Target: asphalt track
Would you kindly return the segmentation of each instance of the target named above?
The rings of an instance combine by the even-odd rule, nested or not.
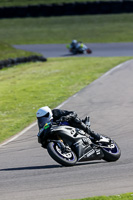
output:
[[[18,200],[37,200],[58,200],[72,198],[80,198],[101,195],[110,195],[128,192],[133,192],[133,113],[133,60],[130,60],[116,67],[70,98],[59,107],[63,109],[75,110],[81,118],[89,114],[91,121],[92,129],[101,133],[106,134],[116,140],[122,151],[121,158],[116,162],[109,163],[102,160],[97,161],[80,163],[73,167],[62,167],[49,157],[47,151],[40,147],[40,146],[37,142],[37,134],[38,130],[37,126],[33,124],[31,128],[19,137],[12,141],[0,147],[0,200],[5,200],[9,199]]]
[[[81,55],[77,55],[80,56],[99,57],[106,57],[125,56],[133,56],[133,42],[131,43],[98,43],[100,44],[94,43],[87,43],[86,45],[92,50],[92,54]],[[36,45],[14,45],[15,48],[26,50],[28,51],[41,53],[44,57],[48,58],[49,57],[61,57],[74,56],[67,50],[66,45],[67,44],[40,44]]]

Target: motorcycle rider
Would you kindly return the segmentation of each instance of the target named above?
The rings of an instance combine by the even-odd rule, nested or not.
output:
[[[45,124],[43,122],[45,117],[45,123],[51,121],[53,123],[57,122],[59,121],[64,122],[75,128],[78,128],[82,130],[88,134],[92,137],[92,139],[96,140],[100,140],[100,135],[98,133],[94,133],[94,132],[90,130],[89,126],[88,126],[84,123],[85,121],[85,119],[83,120],[80,119],[74,111],[70,111],[58,109],[54,109],[52,110],[47,106],[40,108],[37,112],[36,117],[37,115],[39,130],[41,127],[42,129]]]
[[[81,53],[88,48],[86,46],[86,45],[82,43],[84,42],[79,41],[79,42],[76,40],[72,40],[71,44],[68,46],[66,47],[70,49],[72,49],[70,50],[74,53],[81,52]]]
[[[77,40],[72,40],[71,44],[70,45],[70,49],[71,49],[75,51],[77,48],[78,43]]]

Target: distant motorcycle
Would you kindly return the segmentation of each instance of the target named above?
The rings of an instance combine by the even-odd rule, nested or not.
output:
[[[72,44],[68,45],[67,46],[67,47],[72,54],[88,54],[92,53],[92,50],[91,50],[84,44],[80,42],[79,42],[74,46],[70,45]]]
[[[50,156],[58,163],[64,166],[73,166],[78,162],[89,161],[94,160],[98,160],[102,159],[109,162],[116,161],[120,158],[121,152],[121,151],[117,143],[109,137],[104,135],[101,135],[101,139],[98,141],[96,141],[85,133],[85,132],[77,128],[73,128],[73,127],[67,125],[63,125],[63,121],[58,121],[57,123],[53,124],[52,125],[51,121],[46,121],[44,127],[39,130],[38,137],[38,142],[41,143],[43,148],[46,148]],[[86,118],[86,124],[90,123],[89,118]]]

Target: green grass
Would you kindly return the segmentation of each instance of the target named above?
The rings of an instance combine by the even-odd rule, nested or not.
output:
[[[43,63],[33,63],[15,66],[16,67],[0,70],[0,131],[0,142],[1,142],[20,131],[31,123],[36,120],[36,111],[41,107],[47,105],[53,108],[55,107],[72,95],[74,94],[96,79],[104,73],[113,67],[126,60],[130,59],[129,57],[97,58],[91,58],[85,57],[81,58],[72,58],[69,57],[65,58],[50,58],[47,62]]]
[[[37,109],[45,104],[53,108],[91,82],[96,79],[105,72],[116,65],[128,59],[127,57],[122,58],[62,58],[50,59],[45,63],[40,63],[36,64],[34,63],[22,65],[7,69],[0,70],[0,122],[0,142],[22,130],[25,127],[35,120],[35,114]],[[69,43],[74,38],[81,40],[84,42],[126,42],[133,41],[133,14],[124,14],[120,15],[112,15],[80,16],[57,17],[41,18],[10,19],[0,19],[0,41],[5,41],[0,43],[0,60],[8,58],[12,58],[25,53],[24,51],[16,50],[6,44],[26,44],[59,43]]]
[[[128,193],[124,194],[111,196],[104,196],[90,197],[91,198],[87,197],[89,198],[77,199],[74,200],[133,200],[133,193]]]
[[[31,5],[44,4],[48,4],[57,3],[55,4],[64,3],[72,3],[76,1],[77,2],[84,2],[88,1],[93,2],[98,0],[22,0],[24,1],[16,0],[3,0],[1,1],[0,2],[0,6],[20,6]],[[108,0],[103,0],[106,1],[110,1]],[[116,0],[111,0],[114,1]],[[117,0],[119,1],[121,0]]]
[[[96,15],[92,16],[88,15],[84,16],[72,16],[54,17],[42,18],[44,17],[36,18],[29,18],[19,19],[21,18],[13,19],[0,19],[0,40],[10,44],[27,44],[60,43],[69,43],[74,38],[75,38],[84,42],[90,42],[94,43],[99,42],[133,42],[133,14],[119,14],[117,15]]]
[[[24,51],[22,50],[18,50],[14,48],[10,45],[6,43],[2,42],[0,42],[0,60],[4,60],[10,58],[25,57],[27,57],[33,55],[39,55],[39,54],[31,52]]]

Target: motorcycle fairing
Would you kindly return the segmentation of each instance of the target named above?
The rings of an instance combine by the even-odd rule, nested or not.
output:
[[[75,130],[77,129],[69,126],[54,126],[52,130],[52,134],[56,135],[62,138],[65,143],[66,143],[71,147],[73,143],[77,142],[78,140],[82,138],[86,138],[86,136],[84,135],[77,134],[79,133]]]
[[[101,149],[100,148],[96,149],[93,148],[89,149],[88,147],[86,154],[84,151],[83,156],[81,156],[78,160],[79,162],[93,160],[99,160],[103,158],[104,156],[104,155]]]
[[[52,131],[52,134],[56,134],[62,138],[64,142],[70,146],[73,149],[77,156],[78,160],[78,161],[82,161],[96,159],[101,159],[103,156],[103,154],[101,150],[99,148],[99,152],[98,155],[95,149],[94,151],[91,145],[92,143],[90,139],[86,137],[85,132],[83,135],[82,131],[72,127],[68,126],[55,126]],[[82,133],[82,135],[78,133],[78,132]]]

